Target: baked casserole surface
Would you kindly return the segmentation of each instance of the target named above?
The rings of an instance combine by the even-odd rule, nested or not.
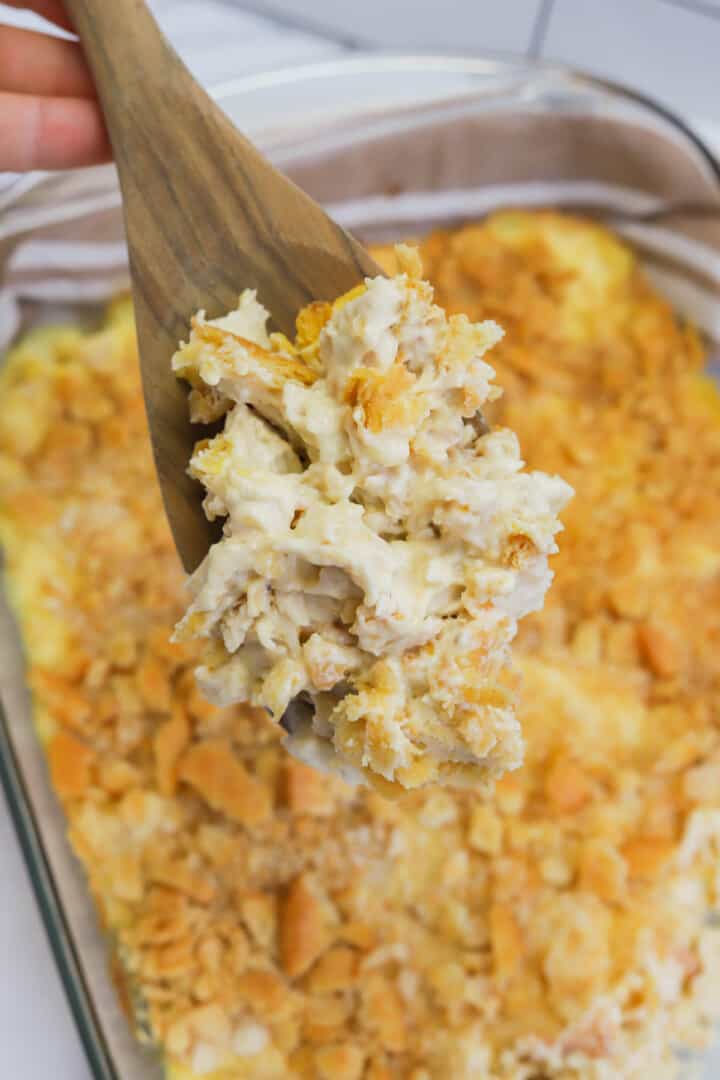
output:
[[[391,799],[320,774],[288,756],[264,710],[210,707],[194,685],[197,643],[169,644],[186,601],[184,581],[161,506],[146,427],[129,300],[117,300],[94,334],[67,327],[33,331],[13,349],[0,376],[0,536],[6,552],[6,585],[24,637],[37,726],[70,836],[113,944],[119,981],[140,1037],[159,1046],[172,1080],[297,1077],[324,1080],[605,1080],[675,1076],[674,1044],[701,1045],[720,996],[718,930],[708,921],[720,883],[720,396],[705,374],[703,344],[646,282],[629,247],[598,226],[555,213],[512,211],[421,241],[421,255],[439,303],[474,320],[495,319],[507,332],[492,352],[503,393],[490,418],[517,431],[530,467],[561,475],[575,488],[545,609],[526,618],[514,650],[522,677],[520,719],[526,742],[525,763],[486,794],[430,787]],[[392,271],[390,248],[374,253]]]

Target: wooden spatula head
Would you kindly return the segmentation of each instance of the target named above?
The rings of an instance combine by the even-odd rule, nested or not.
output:
[[[292,332],[297,311],[310,300],[335,298],[366,276],[381,273],[364,249],[335,223],[310,198],[272,167],[232,124],[196,82],[163,37],[142,0],[67,0],[67,5],[91,65],[102,102],[121,183],[146,407],[157,469],[167,513],[180,556],[188,572],[198,565],[216,536],[201,509],[201,489],[185,472],[192,448],[202,433],[188,421],[187,388],[173,376],[169,362],[180,340],[187,336],[190,317],[201,308],[212,318],[234,307],[243,288],[255,288],[279,330]]]

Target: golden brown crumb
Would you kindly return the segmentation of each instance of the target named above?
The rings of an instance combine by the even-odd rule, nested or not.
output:
[[[69,799],[82,796],[90,784],[90,774],[95,755],[92,750],[68,731],[61,730],[51,740],[48,747],[48,762],[53,784],[60,797]]]
[[[333,792],[333,783],[328,777],[309,766],[289,757],[284,766],[284,796],[288,808],[292,813],[325,816],[332,813],[334,805]]]
[[[281,905],[279,944],[281,963],[288,976],[292,978],[304,974],[326,948],[329,939],[320,903],[309,882],[307,875],[302,874],[291,882]]]
[[[214,739],[194,744],[183,755],[178,764],[178,778],[193,787],[210,806],[240,824],[253,825],[267,818],[272,810],[272,801],[266,788],[252,776],[234,754],[231,743],[225,739]]]
[[[180,704],[175,704],[172,717],[158,727],[153,740],[153,746],[156,763],[156,784],[161,795],[174,796],[177,784],[177,762],[190,737],[190,726],[185,708]]]
[[[505,1080],[671,1077],[671,1044],[706,1037],[703,1020],[716,1004],[720,959],[706,917],[715,900],[720,771],[718,647],[720,632],[720,399],[701,373],[703,353],[697,337],[644,282],[631,251],[604,230],[555,214],[511,212],[422,241],[422,257],[442,304],[476,319],[497,318],[509,332],[496,349],[499,383],[506,389],[495,416],[518,431],[532,467],[562,473],[576,486],[548,605],[529,619],[520,640],[527,763],[484,797],[431,789],[388,802],[376,793],[353,791],[288,758],[269,719],[247,708],[213,709],[193,690],[194,645],[168,645],[170,630],[184,605],[183,580],[162,511],[147,437],[130,311],[116,306],[100,333],[38,330],[18,346],[0,377],[0,526],[12,598],[22,624],[40,733],[76,851],[123,963],[121,983],[178,1078],[223,1065],[236,1080],[272,1077],[427,1080]],[[306,316],[320,326],[329,313],[321,305]]]

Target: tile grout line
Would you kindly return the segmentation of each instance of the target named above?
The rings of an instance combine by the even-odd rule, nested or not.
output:
[[[674,7],[695,14],[716,20],[720,20],[720,8],[711,3],[706,0],[658,0],[667,6]]]
[[[539,57],[542,53],[555,1],[556,0],[541,0],[531,31],[530,39],[526,53],[528,57],[535,58]]]
[[[304,14],[297,15],[277,10],[272,4],[268,4],[263,0],[231,0],[233,6],[249,14],[263,18],[277,27],[307,34],[352,51],[376,48],[372,41],[330,29],[320,24],[312,18],[306,18]]]

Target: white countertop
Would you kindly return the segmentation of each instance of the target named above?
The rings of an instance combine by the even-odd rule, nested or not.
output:
[[[704,131],[720,124],[720,96],[717,92],[717,58],[720,54],[720,0],[485,0],[448,0],[430,5],[411,0],[259,0],[235,3],[219,0],[155,0],[153,5],[178,48],[201,79],[216,82],[245,72],[319,59],[349,50],[383,47],[461,52],[507,49],[560,59],[634,85],[688,115],[701,117]],[[3,1078],[18,1080],[90,1080],[90,1074],[52,958],[4,799],[0,794],[0,953],[4,962],[0,982],[0,1038],[3,1050]],[[24,18],[0,5],[0,21],[20,22]]]

